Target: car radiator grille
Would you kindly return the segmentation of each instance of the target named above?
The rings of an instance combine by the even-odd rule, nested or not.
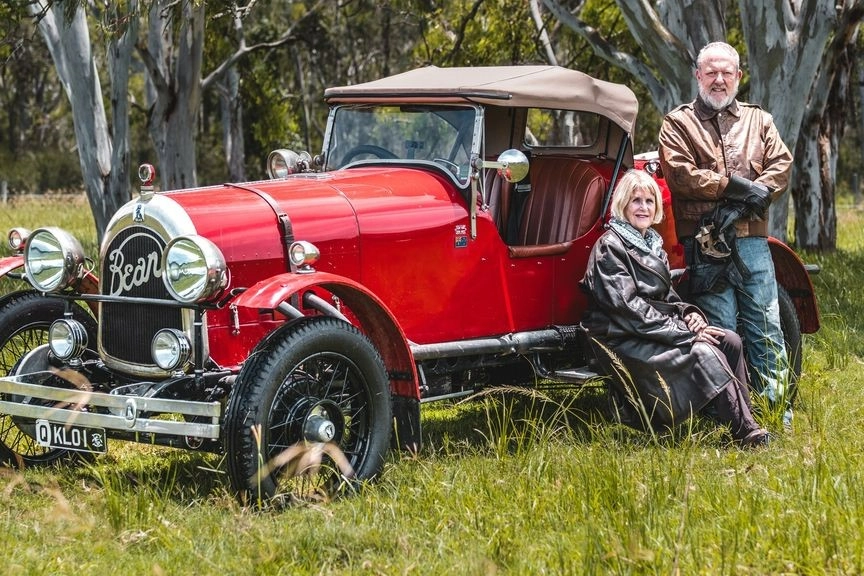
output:
[[[122,231],[113,238],[105,253],[101,273],[101,290],[103,295],[171,300],[161,278],[160,258],[166,241],[151,230],[143,227],[133,226]],[[149,345],[155,333],[162,328],[173,328],[182,329],[182,316],[179,308],[142,304],[132,304],[105,302],[101,306],[100,337],[103,352],[116,359],[132,364],[154,366]]]

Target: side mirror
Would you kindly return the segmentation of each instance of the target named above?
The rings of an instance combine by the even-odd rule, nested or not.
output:
[[[484,168],[495,168],[500,176],[509,182],[517,182],[522,180],[528,174],[529,168],[529,163],[528,159],[524,153],[515,149],[508,149],[501,153],[496,161],[486,161],[479,158],[475,161],[475,168],[479,169]]]

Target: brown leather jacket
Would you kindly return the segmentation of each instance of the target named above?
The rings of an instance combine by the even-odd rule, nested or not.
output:
[[[680,106],[665,115],[659,136],[659,157],[662,169],[672,196],[672,204],[678,237],[693,236],[699,218],[714,207],[723,195],[731,174],[764,184],[772,191],[772,200],[777,198],[787,187],[792,161],[792,155],[782,140],[769,114],[756,105],[735,101],[723,111],[717,112],[698,99]],[[736,227],[738,237],[767,236],[768,221],[755,219],[738,220]]]

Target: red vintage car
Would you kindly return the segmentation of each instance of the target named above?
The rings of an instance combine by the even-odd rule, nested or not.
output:
[[[222,453],[232,485],[241,498],[257,501],[341,486],[377,475],[389,447],[420,448],[420,402],[469,394],[484,386],[510,382],[581,382],[594,376],[579,321],[587,302],[578,287],[593,243],[602,234],[614,182],[629,167],[655,168],[650,158],[634,159],[631,136],[638,102],[629,88],[552,65],[466,68],[423,68],[368,83],[325,90],[330,109],[323,149],[317,156],[278,149],[268,159],[269,180],[169,191],[154,191],[154,168],[140,167],[141,191],[112,218],[102,241],[98,264],[90,265],[75,237],[55,227],[9,232],[13,255],[0,260],[0,276],[25,279],[33,287],[0,298],[0,455],[12,465],[44,465],[107,449],[107,438]],[[818,317],[812,285],[801,260],[780,242],[773,242],[787,343],[800,362],[800,333],[818,329]],[[286,472],[310,449],[323,461],[314,486]],[[675,265],[683,267],[672,225],[662,227]]]

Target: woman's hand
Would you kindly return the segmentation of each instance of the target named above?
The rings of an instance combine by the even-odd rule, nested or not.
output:
[[[684,320],[689,330],[694,333],[698,334],[708,326],[707,321],[703,318],[701,314],[695,312],[691,312],[685,316]]]
[[[719,345],[720,341],[724,334],[724,330],[721,328],[709,325],[705,325],[697,334],[695,341],[698,342],[704,342],[716,345]]]
[[[690,331],[696,334],[695,342],[705,342],[716,345],[719,345],[719,339],[723,337],[724,332],[722,328],[709,325],[702,315],[692,312],[683,317]]]

